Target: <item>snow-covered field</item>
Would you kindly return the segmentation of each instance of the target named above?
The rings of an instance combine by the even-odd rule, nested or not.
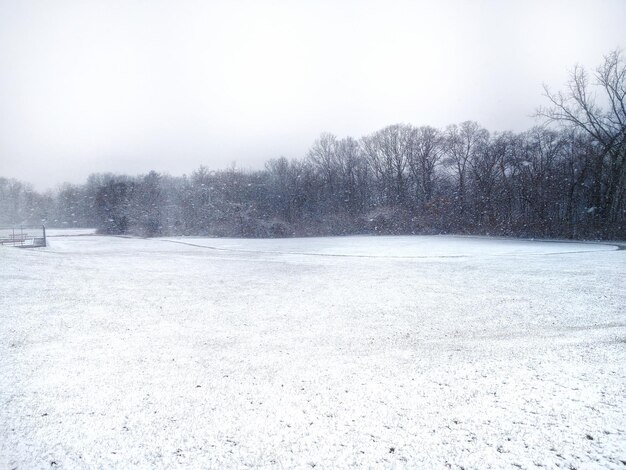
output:
[[[90,235],[94,235],[96,231],[95,229],[86,228],[60,229],[50,228],[46,230],[46,232],[48,237],[62,237],[71,236]]]
[[[226,467],[339,468],[352,466],[410,468],[598,468],[625,468],[626,453],[626,251],[610,245],[451,237],[359,237],[271,240],[203,239],[199,238],[139,239],[92,236],[50,237],[48,249],[23,250],[0,246],[0,468],[222,468]]]

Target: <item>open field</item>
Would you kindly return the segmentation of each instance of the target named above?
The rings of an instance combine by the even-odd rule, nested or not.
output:
[[[411,468],[555,468],[624,468],[626,456],[626,251],[604,244],[541,242],[461,237],[358,237],[269,240],[204,239],[200,238],[140,239],[89,236],[50,236],[48,249],[21,250],[0,246],[0,468],[223,467],[329,468],[356,466]]]

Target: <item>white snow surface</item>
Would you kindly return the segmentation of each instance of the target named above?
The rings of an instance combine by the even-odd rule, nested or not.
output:
[[[46,228],[46,235],[49,237],[56,237],[75,236],[94,235],[96,232],[96,230],[91,228],[76,228],[68,229]]]
[[[625,468],[626,452],[626,251],[607,244],[527,241],[445,236],[355,237],[267,240],[185,238],[151,239],[87,236],[76,233],[51,238],[47,249],[0,248],[0,468],[396,468]]]

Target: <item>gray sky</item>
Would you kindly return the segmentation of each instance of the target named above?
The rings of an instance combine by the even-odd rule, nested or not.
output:
[[[611,49],[626,48],[626,0],[422,1],[324,1],[240,1],[144,0],[58,1],[0,0],[0,175],[33,183],[37,189],[51,188],[64,181],[81,182],[92,172],[144,173],[151,169],[176,175],[189,173],[201,164],[220,169],[235,163],[241,168],[259,168],[269,157],[302,157],[321,131],[358,137],[395,122],[441,126],[471,118],[491,130],[522,130],[534,124],[530,116],[541,103],[542,82],[559,89],[575,63],[594,68]]]

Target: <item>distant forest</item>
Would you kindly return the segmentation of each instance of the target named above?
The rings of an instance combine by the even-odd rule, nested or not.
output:
[[[244,171],[233,168],[214,171],[201,167],[181,178],[152,172],[141,176],[93,174],[81,185],[65,184],[55,192],[38,193],[22,182],[0,177],[0,226],[96,227],[100,233],[146,236],[191,235],[241,237],[281,237],[373,233],[384,234],[429,234],[450,233],[586,239],[626,239],[626,64],[618,51],[610,53],[592,74],[576,66],[564,91],[555,92],[545,89],[547,106],[537,111],[538,126],[524,132],[490,132],[471,120],[439,129],[429,126],[391,125],[359,139],[323,134],[314,142],[305,158],[290,160],[282,157],[268,161],[261,171]]]

